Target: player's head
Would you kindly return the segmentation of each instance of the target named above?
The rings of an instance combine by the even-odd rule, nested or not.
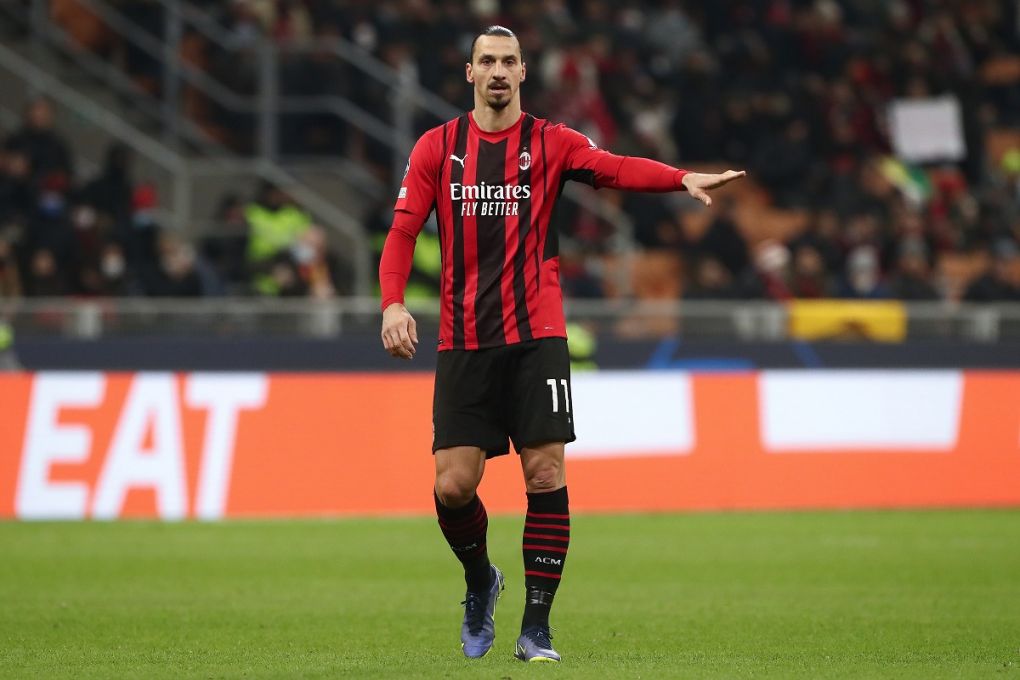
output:
[[[482,103],[494,109],[503,109],[518,97],[519,86],[525,79],[526,71],[520,44],[515,34],[505,27],[494,25],[488,27],[477,36],[472,43],[470,62],[466,66],[466,80],[474,85],[476,103]]]

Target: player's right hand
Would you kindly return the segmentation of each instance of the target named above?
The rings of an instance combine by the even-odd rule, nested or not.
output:
[[[403,304],[399,303],[392,303],[384,310],[383,315],[381,336],[384,348],[394,357],[411,360],[416,352],[415,346],[418,342],[415,321]]]

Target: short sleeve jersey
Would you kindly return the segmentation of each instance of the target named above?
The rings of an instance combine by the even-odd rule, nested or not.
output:
[[[409,213],[423,223],[434,209],[438,223],[442,253],[440,350],[488,348],[545,337],[566,337],[559,273],[558,238],[550,224],[565,181],[577,180],[599,188],[601,179],[595,169],[597,159],[609,153],[597,148],[587,137],[561,124],[553,124],[525,113],[510,128],[494,133],[481,130],[469,113],[425,133],[413,148],[394,210]]]

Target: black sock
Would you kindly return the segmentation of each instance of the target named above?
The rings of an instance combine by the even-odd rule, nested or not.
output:
[[[533,626],[548,627],[550,610],[561,577],[569,543],[569,508],[567,487],[545,493],[527,493],[528,508],[523,537],[523,553],[525,572],[526,602],[521,630]]]
[[[487,523],[487,515],[484,507],[477,495],[468,503],[460,508],[450,508],[442,504],[438,496],[434,494],[437,514],[440,527],[453,552],[463,565],[465,570],[465,579],[468,591],[482,593],[487,591],[491,583],[491,572],[486,543]]]

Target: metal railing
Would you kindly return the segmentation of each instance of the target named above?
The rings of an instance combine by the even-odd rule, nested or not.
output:
[[[393,68],[344,38],[318,38],[295,43],[277,44],[267,36],[259,36],[247,47],[241,47],[233,34],[196,5],[178,0],[151,0],[164,10],[164,33],[160,38],[148,33],[108,0],[78,0],[122,40],[161,65],[160,96],[154,97],[111,63],[75,47],[70,36],[47,19],[48,0],[29,0],[29,24],[35,40],[74,55],[75,62],[131,101],[132,109],[151,123],[158,122],[159,136],[170,149],[186,148],[213,157],[237,157],[180,109],[183,87],[192,88],[224,110],[251,120],[254,137],[250,146],[264,171],[259,174],[281,176],[279,140],[283,116],[327,113],[392,151],[391,166],[392,183],[398,184],[416,134],[415,125],[423,116],[439,122],[459,116],[463,111],[420,86],[412,70]],[[356,70],[385,91],[380,110],[369,111],[348,98],[334,95],[294,96],[281,91],[280,73],[281,59],[313,53],[323,54]],[[254,93],[244,94],[182,58],[180,45],[186,30],[195,30],[220,49],[236,56],[247,50],[255,57],[256,67]],[[623,256],[616,289],[629,293],[631,263],[626,255],[635,249],[630,219],[611,204],[578,187],[568,186],[563,195],[615,228],[612,248]],[[350,164],[339,164],[334,171],[355,189],[354,196],[378,195],[379,191],[364,191],[365,173],[354,172]],[[352,232],[350,216],[330,220],[331,225],[353,241],[355,250],[368,252],[363,237]],[[357,263],[358,292],[367,291],[371,278],[367,261]],[[295,190],[291,192],[299,201],[305,202]],[[290,184],[301,185],[291,175]],[[321,207],[326,201],[312,201]]]
[[[106,0],[79,0],[80,4],[91,12],[130,46],[162,65],[160,106],[147,101],[139,103],[148,115],[159,115],[168,144],[179,138],[204,150],[222,149],[222,145],[182,114],[179,108],[182,86],[192,87],[224,110],[251,116],[256,120],[256,139],[251,147],[262,160],[275,160],[279,157],[278,136],[281,114],[326,113],[337,117],[395,152],[394,172],[397,179],[404,166],[396,157],[405,157],[413,143],[412,118],[402,114],[408,105],[419,107],[439,119],[457,116],[459,111],[437,96],[422,89],[400,72],[388,66],[342,38],[316,39],[294,44],[278,44],[261,35],[254,44],[254,53],[257,57],[257,83],[254,94],[242,94],[181,57],[181,42],[185,28],[196,30],[220,48],[237,55],[244,50],[233,35],[200,9],[177,0],[153,0],[165,10],[165,32],[162,40],[148,33]],[[388,88],[392,120],[407,123],[402,127],[390,123],[346,98],[331,95],[304,97],[281,94],[280,79],[281,54],[306,54],[311,52],[323,52],[355,68]],[[32,30],[51,42],[72,44],[70,38],[63,30],[44,19],[46,0],[33,0]],[[106,79],[120,90],[145,95],[123,73],[115,74],[95,64],[96,58],[85,51],[82,57],[92,71],[102,70]]]
[[[126,117],[105,108],[6,46],[0,44],[0,68],[24,82],[27,88],[46,95],[59,105],[73,111],[81,118],[111,137],[129,146],[169,177],[171,186],[171,209],[165,213],[170,219],[169,225],[184,231],[192,220],[192,197],[194,184],[204,178],[250,176],[285,187],[291,196],[322,223],[344,237],[346,244],[344,253],[353,270],[353,287],[358,294],[366,294],[371,288],[371,254],[367,238],[360,222],[300,182],[281,166],[265,158],[253,162],[225,151],[221,155],[199,162],[194,161],[128,122]]]
[[[179,299],[152,298],[54,299],[24,299],[0,301],[0,320],[9,320],[18,335],[65,337],[84,339],[131,336],[196,336],[233,337],[268,336],[329,338],[345,334],[378,334],[380,315],[377,297],[353,297],[326,300],[262,298],[213,298]],[[568,320],[585,325],[596,333],[651,338],[681,336],[691,339],[754,341],[783,341],[793,339],[789,307],[783,304],[760,301],[675,301],[569,300],[566,306]],[[991,304],[913,303],[904,305],[906,320],[905,339],[953,340],[981,343],[1020,340],[1020,304]],[[407,303],[418,322],[421,337],[438,328],[438,306],[435,302]],[[853,339],[866,342],[865,335]]]

